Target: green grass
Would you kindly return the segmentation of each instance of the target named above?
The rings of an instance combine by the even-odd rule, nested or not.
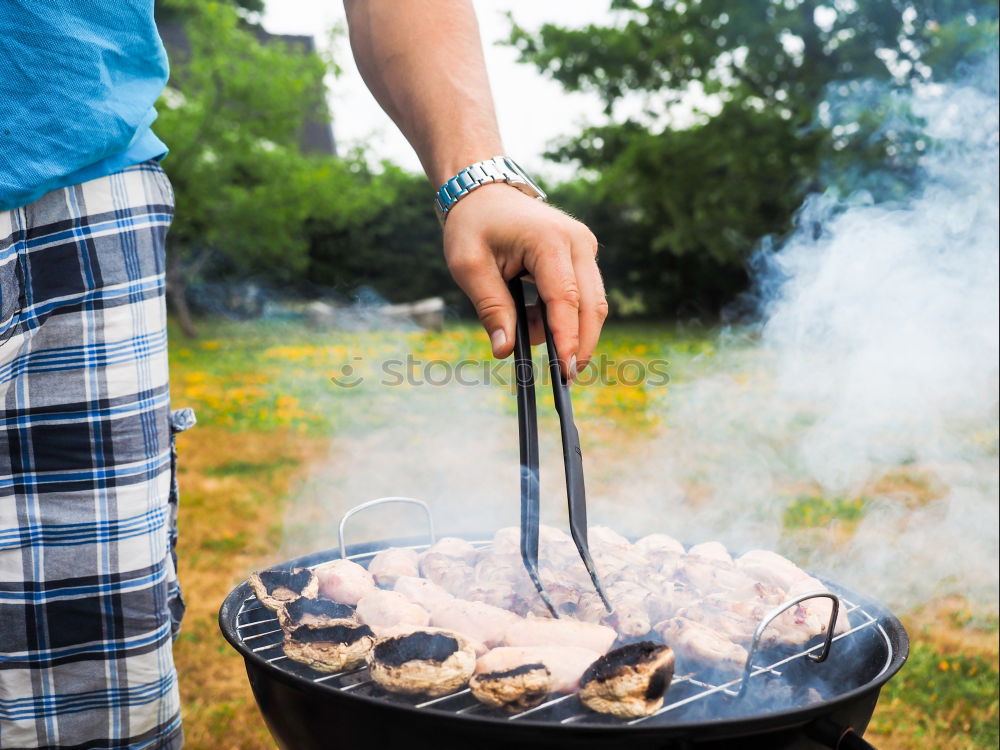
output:
[[[943,653],[930,645],[914,643],[907,663],[898,675],[884,687],[880,700],[876,726],[879,732],[897,735],[904,734],[912,738],[913,747],[937,747],[933,738],[944,736],[965,737],[973,747],[996,748],[1000,739],[998,732],[998,672],[994,662],[980,655]]]
[[[492,386],[482,400],[482,409],[514,411],[512,361],[494,362],[486,335],[474,322],[450,325],[442,332],[408,331],[319,331],[283,322],[202,321],[200,338],[191,340],[172,327],[170,353],[173,403],[195,407],[199,420],[233,430],[272,431],[286,428],[320,437],[350,422],[356,429],[381,426],[397,420],[418,384],[465,360],[474,381],[489,368]],[[603,338],[599,354],[573,394],[580,413],[609,418],[640,429],[656,424],[656,418],[647,406],[666,395],[669,384],[686,380],[716,352],[711,337],[700,331],[676,331],[667,326],[609,326]],[[539,389],[543,415],[548,414],[551,395],[545,387]],[[543,348],[535,348],[539,377],[545,377]],[[358,386],[345,387],[356,378],[362,378]],[[639,371],[647,376],[637,383]],[[417,362],[408,366],[408,356]]]
[[[822,496],[804,496],[796,499],[785,508],[783,515],[783,524],[787,529],[809,528],[827,525],[836,520],[850,522],[858,521],[863,517],[866,509],[870,502],[870,498],[830,498]]]
[[[257,461],[235,460],[225,462],[206,471],[206,475],[214,477],[239,476],[266,473],[278,470],[286,470],[298,466],[298,461],[285,457],[280,457],[274,460],[264,461]]]

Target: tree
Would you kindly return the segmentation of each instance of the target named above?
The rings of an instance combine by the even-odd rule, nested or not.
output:
[[[823,166],[834,163],[840,176],[863,170],[864,164],[887,164],[905,179],[920,139],[904,143],[884,126],[881,108],[892,108],[892,98],[883,98],[867,111],[854,111],[850,123],[837,119],[848,110],[829,112],[830,91],[846,96],[863,81],[879,83],[881,91],[944,73],[975,50],[995,49],[997,4],[973,13],[964,2],[893,0],[747,0],[737,3],[720,0],[611,0],[614,23],[570,30],[547,24],[534,34],[515,26],[511,38],[522,58],[572,91],[593,90],[602,97],[608,119],[555,148],[552,158],[576,161],[592,175],[583,185],[555,191],[571,210],[597,226],[610,293],[649,313],[676,314],[685,300],[697,300],[702,310],[715,310],[746,285],[744,264],[763,236],[784,233],[806,193],[819,189]]]
[[[436,295],[443,295],[449,304],[473,312],[466,298],[451,281],[441,248],[441,231],[430,199],[431,187],[424,176],[406,172],[386,162],[379,173],[359,168],[357,175],[359,192],[366,197],[366,206],[347,217],[342,214],[319,214],[308,222],[310,265],[306,277],[311,284],[352,295],[362,286],[390,301],[410,301]]]
[[[307,218],[318,213],[343,213],[364,209],[365,199],[354,190],[356,165],[347,160],[307,156],[300,152],[299,134],[306,119],[325,112],[323,78],[328,68],[319,57],[298,52],[278,43],[261,44],[234,7],[225,3],[171,0],[166,7],[184,19],[190,50],[174,55],[171,79],[159,102],[156,129],[171,149],[164,165],[176,190],[176,216],[168,238],[167,295],[184,331],[192,335],[195,331],[186,299],[187,286],[209,263],[221,261],[236,272],[264,272],[277,283],[302,273],[308,264]]]

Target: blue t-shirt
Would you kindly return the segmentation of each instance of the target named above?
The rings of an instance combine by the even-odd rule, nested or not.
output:
[[[154,23],[152,0],[0,0],[0,210],[24,206],[51,190],[111,174],[133,164],[163,156],[168,150],[149,128],[157,114],[153,106],[168,78],[167,57]]]

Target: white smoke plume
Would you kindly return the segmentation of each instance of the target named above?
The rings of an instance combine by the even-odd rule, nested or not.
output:
[[[672,389],[669,427],[646,455],[647,471],[618,497],[640,503],[646,513],[656,506],[665,522],[679,524],[690,539],[720,536],[734,545],[782,547],[802,564],[899,605],[916,604],[938,593],[957,593],[996,609],[998,580],[998,487],[997,464],[998,365],[998,108],[995,64],[975,84],[923,86],[911,92],[909,105],[926,122],[925,135],[932,145],[921,159],[921,185],[902,200],[879,205],[860,193],[843,202],[826,195],[811,198],[801,210],[794,235],[758,263],[761,316],[756,347],[739,336],[701,377]],[[798,495],[863,499],[865,510],[856,527],[835,521],[820,529],[793,531],[781,520],[789,505]],[[673,487],[673,501],[646,490],[657,474]]]
[[[679,364],[675,383],[649,401],[665,413],[665,427],[654,436],[596,440],[599,431],[583,410],[576,414],[585,451],[592,524],[604,523],[633,536],[660,530],[693,543],[717,537],[735,549],[776,548],[816,572],[902,608],[941,594],[959,594],[996,609],[998,580],[998,243],[998,104],[995,65],[975,84],[924,86],[911,91],[909,107],[926,122],[919,188],[889,205],[856,194],[841,202],[827,195],[810,198],[800,213],[797,231],[758,265],[761,318],[754,327],[725,333],[712,357]],[[512,396],[499,388],[455,386],[417,389],[396,397],[398,414],[380,426],[339,431],[330,462],[288,510],[288,555],[333,545],[340,512],[379,495],[412,495],[430,501],[442,530],[487,530],[518,521],[517,435]],[[558,438],[553,422],[543,423],[543,516],[561,524],[564,498]],[[419,533],[419,515],[390,511],[357,520],[348,541]],[[788,514],[802,496],[859,503],[858,519],[794,524]]]

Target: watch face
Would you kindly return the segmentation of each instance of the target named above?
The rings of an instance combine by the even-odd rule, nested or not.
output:
[[[530,188],[530,190],[521,190],[526,193],[541,200],[547,200],[546,194],[527,174],[513,159],[505,156],[505,161],[508,167],[514,171],[524,182],[526,187]]]

